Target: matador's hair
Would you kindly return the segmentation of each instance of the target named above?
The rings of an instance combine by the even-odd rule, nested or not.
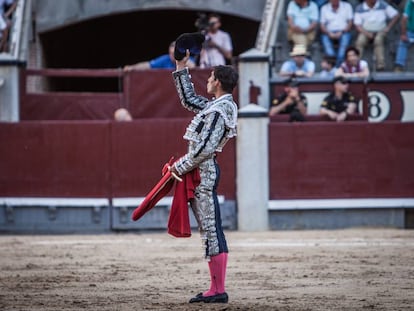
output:
[[[234,66],[226,65],[220,65],[214,67],[214,73],[215,79],[219,80],[221,82],[222,88],[225,92],[230,93],[232,93],[238,82],[239,75],[237,71],[232,67]]]

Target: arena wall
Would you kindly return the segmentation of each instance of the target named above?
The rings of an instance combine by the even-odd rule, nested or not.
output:
[[[129,122],[100,121],[24,121],[17,123],[0,123],[0,210],[0,231],[20,231],[25,232],[50,231],[97,231],[165,228],[170,201],[162,203],[162,208],[155,211],[147,218],[148,222],[135,223],[130,220],[130,214],[161,176],[161,167],[172,156],[178,157],[185,152],[185,144],[181,137],[189,120],[185,118],[154,118]],[[364,198],[372,200],[379,199],[405,199],[408,203],[414,196],[414,173],[412,163],[414,156],[414,143],[413,139],[414,123],[393,121],[372,124],[365,121],[350,121],[344,124],[329,122],[310,122],[302,124],[281,122],[271,122],[269,126],[269,171],[270,179],[269,200],[277,205],[269,210],[271,227],[276,229],[293,228],[286,219],[282,227],[279,217],[287,212],[280,202],[308,199],[329,199]],[[226,228],[237,228],[236,179],[236,158],[249,157],[249,153],[236,155],[234,140],[218,158],[223,173],[219,188]],[[392,213],[377,219],[374,213],[356,222],[345,223],[334,217],[338,226],[359,224],[361,220],[367,225],[378,224],[403,227],[408,206],[404,204],[397,209],[398,218]],[[309,227],[323,227],[324,222],[319,213],[318,220]],[[320,211],[320,206],[314,206],[311,212]],[[252,206],[252,208],[267,209],[267,206]],[[297,217],[299,210],[295,209],[293,217]],[[344,212],[348,209],[343,206],[339,209]],[[329,216],[326,221],[335,223]]]

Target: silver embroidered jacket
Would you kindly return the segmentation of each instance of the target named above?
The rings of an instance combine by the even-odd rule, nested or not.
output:
[[[204,97],[196,94],[194,90],[194,86],[187,68],[185,69],[173,72],[173,77],[182,106],[196,114],[187,128],[183,138],[189,141],[188,152],[174,164],[180,175],[187,173],[197,166],[204,160],[212,157],[217,152],[221,152],[223,147],[230,138],[237,135],[237,106],[231,94],[227,94],[211,101]]]

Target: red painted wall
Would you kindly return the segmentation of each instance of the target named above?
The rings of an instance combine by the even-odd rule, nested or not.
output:
[[[171,156],[178,157],[186,152],[186,144],[182,137],[190,119],[153,119],[118,123],[111,121],[55,121],[6,123],[0,123],[0,185],[0,196],[45,197],[126,197],[145,196],[161,176],[161,169]],[[217,157],[223,173],[218,192],[228,199],[235,199],[235,146],[233,141],[228,143],[223,153]]]
[[[414,123],[403,123],[390,121],[376,124],[354,121],[350,121],[343,123],[328,122],[290,123],[271,122],[269,126],[270,154],[270,199],[308,199],[331,198],[361,198],[414,197]]]
[[[172,156],[180,156],[187,148],[182,136],[189,119],[152,119],[121,123],[109,121],[80,121],[0,123],[0,196],[71,197],[117,197],[144,196],[160,177],[162,165]],[[271,122],[269,126],[270,140],[270,199],[414,197],[414,135],[414,123],[386,122],[376,124],[349,121],[341,124],[330,122],[289,123]],[[231,140],[218,159],[223,174],[219,187],[219,194],[225,195],[226,199],[235,199],[235,140]]]
[[[96,121],[83,121],[74,123],[68,122],[38,122],[0,123],[0,196],[67,197],[77,196],[82,197],[105,197],[108,192],[109,178],[108,172],[110,151],[109,130],[108,123]]]

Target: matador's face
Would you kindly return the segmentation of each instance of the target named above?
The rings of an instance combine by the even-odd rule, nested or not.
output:
[[[217,90],[217,86],[219,82],[215,77],[214,72],[215,71],[212,71],[207,81],[207,93],[210,94],[215,94],[216,90]]]

